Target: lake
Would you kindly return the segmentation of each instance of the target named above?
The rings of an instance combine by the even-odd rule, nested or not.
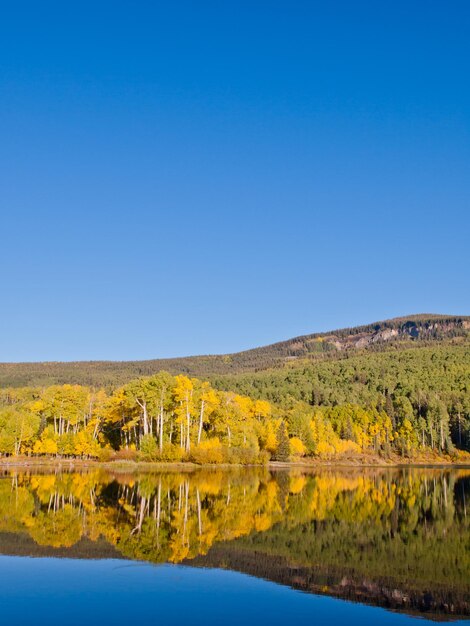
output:
[[[51,624],[128,624],[132,622],[184,624],[285,624],[292,620],[315,624],[405,624],[419,616],[423,623],[451,620],[455,623],[470,620],[470,469],[446,469],[273,471],[263,467],[143,473],[128,471],[3,470],[0,480],[0,594],[3,622],[12,625],[36,622]]]

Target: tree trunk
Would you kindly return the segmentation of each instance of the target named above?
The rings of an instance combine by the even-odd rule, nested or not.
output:
[[[145,400],[141,401],[140,400],[136,398],[136,400],[137,404],[141,407],[142,411],[143,421],[143,431],[144,435],[150,434],[149,433],[149,427],[148,416],[147,405]]]
[[[189,403],[187,404],[186,415],[186,428],[187,432],[186,445],[186,451],[189,452],[190,450],[190,433],[191,421],[191,417],[189,409]]]
[[[203,426],[203,420],[204,414],[205,402],[203,399],[201,402],[201,407],[199,419],[199,423],[198,434],[197,442],[198,446],[200,444]]]
[[[163,445],[163,422],[164,412],[162,404],[160,407],[159,424],[159,445],[160,453],[162,453]]]
[[[96,440],[97,438],[98,433],[100,425],[99,420],[97,419],[95,427],[93,433],[93,440]]]

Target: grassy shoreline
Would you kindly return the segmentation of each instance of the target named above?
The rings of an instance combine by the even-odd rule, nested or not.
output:
[[[159,471],[163,470],[182,471],[193,471],[199,469],[234,469],[258,467],[264,467],[271,470],[292,469],[304,470],[353,468],[358,469],[387,469],[439,467],[446,468],[455,468],[470,467],[470,454],[462,454],[455,458],[425,454],[411,459],[404,459],[400,457],[385,459],[371,455],[361,455],[344,458],[322,459],[317,458],[299,459],[286,462],[270,461],[266,464],[198,464],[190,462],[148,461],[129,461],[125,460],[103,461],[88,459],[78,459],[51,457],[32,457],[24,456],[0,458],[0,469],[35,469],[48,468],[72,470],[93,469],[137,471]]]

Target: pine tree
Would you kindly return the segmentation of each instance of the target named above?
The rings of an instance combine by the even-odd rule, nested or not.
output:
[[[274,455],[274,460],[282,462],[286,462],[289,461],[290,455],[290,447],[289,440],[285,423],[282,421],[278,429],[277,434],[277,439],[278,443],[276,451]]]

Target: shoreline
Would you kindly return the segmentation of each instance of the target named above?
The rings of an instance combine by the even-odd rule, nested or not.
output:
[[[116,470],[157,472],[162,471],[185,471],[190,472],[201,469],[218,470],[260,468],[265,468],[271,471],[282,470],[291,470],[356,469],[418,469],[434,468],[447,469],[470,469],[470,455],[464,455],[468,458],[453,459],[445,458],[419,458],[407,461],[396,459],[385,460],[374,457],[337,459],[321,459],[295,460],[286,462],[270,461],[264,464],[231,464],[227,463],[213,464],[198,464],[190,462],[130,461],[119,460],[115,461],[103,461],[88,459],[16,457],[0,458],[0,470],[15,469],[44,469],[85,470],[100,469],[110,471]]]

